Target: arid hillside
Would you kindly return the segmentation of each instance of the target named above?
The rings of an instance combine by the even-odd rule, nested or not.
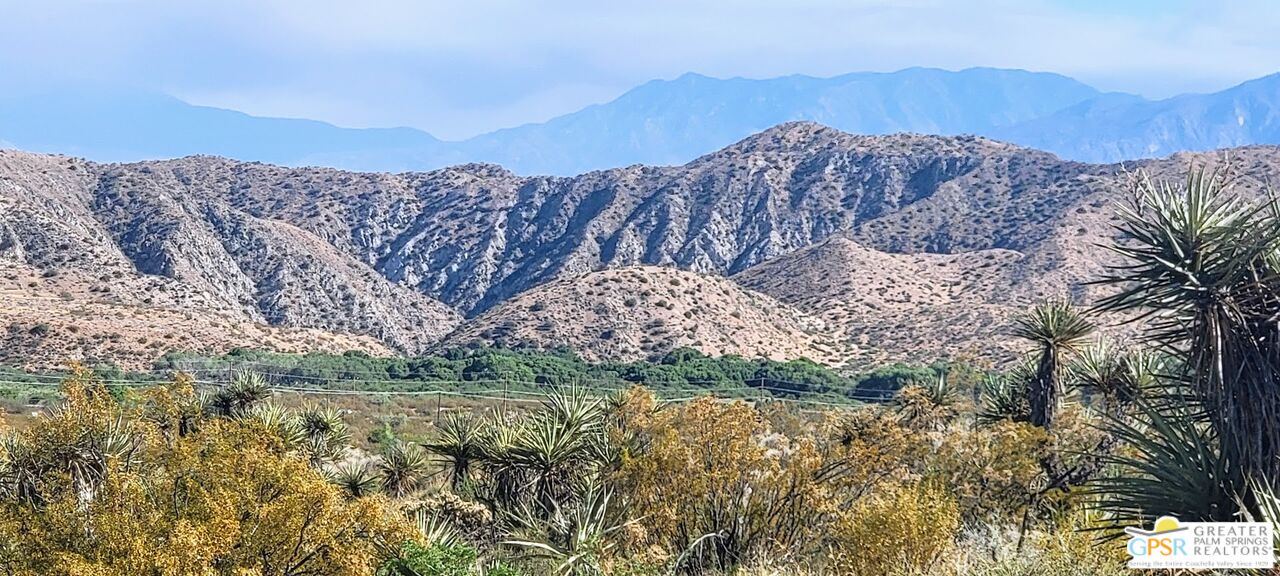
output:
[[[824,323],[770,297],[745,289],[726,278],[666,268],[646,266],[599,271],[538,286],[484,313],[447,338],[451,344],[476,343],[534,347],[568,346],[587,359],[637,360],[659,355],[678,347],[693,347],[712,355],[734,354],[749,358],[788,359],[802,357],[838,365],[845,355],[830,337]]]
[[[571,177],[521,177],[493,165],[465,165],[423,173],[354,173],[322,168],[287,168],[204,157],[120,165],[95,164],[67,157],[0,151],[0,259],[42,278],[70,275],[85,279],[75,299],[119,305],[157,305],[198,314],[211,313],[245,323],[365,336],[398,353],[416,353],[458,343],[445,336],[545,346],[576,345],[608,355],[657,354],[667,345],[694,344],[716,353],[718,336],[732,335],[741,354],[817,356],[839,364],[925,358],[941,353],[1007,356],[998,328],[1009,313],[1041,298],[1063,296],[1086,302],[1097,294],[1084,283],[1104,271],[1112,212],[1134,170],[1179,179],[1189,166],[1218,163],[1225,153],[1186,154],[1123,166],[1064,162],[1049,154],[976,137],[856,136],[807,122],[778,126],[683,166],[619,168]],[[599,299],[576,300],[554,293],[603,269],[654,266],[728,277],[822,321],[821,327],[803,329],[824,345],[808,349],[755,323],[728,323],[711,308],[691,303],[677,315],[715,334],[673,328],[627,343],[589,342],[591,330],[568,330],[569,310],[599,306]],[[1272,146],[1230,150],[1230,164],[1241,188],[1256,189],[1280,168],[1280,153]],[[608,299],[640,298],[628,283]],[[518,309],[536,296],[548,300],[543,310]],[[642,309],[631,315],[656,319],[670,311]],[[501,332],[512,321],[524,329]]]
[[[49,277],[35,269],[0,260],[0,364],[36,368],[62,368],[72,361],[90,364],[111,363],[127,369],[147,369],[157,357],[170,350],[198,351],[213,354],[225,353],[240,346],[291,352],[323,351],[337,353],[355,350],[378,356],[390,356],[393,351],[372,337],[332,332],[311,328],[274,327],[189,302],[179,306],[168,296],[178,288],[162,279],[93,278],[69,271]],[[151,294],[140,300],[130,293]]]

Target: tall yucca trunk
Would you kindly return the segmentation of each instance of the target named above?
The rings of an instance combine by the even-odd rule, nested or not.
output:
[[[1057,350],[1051,347],[1047,347],[1042,350],[1037,363],[1037,371],[1028,389],[1028,402],[1031,410],[1030,415],[1030,424],[1048,429],[1052,426],[1054,418],[1060,407],[1062,388],[1061,375],[1059,371],[1060,361]]]
[[[1219,439],[1224,457],[1231,468],[1241,470],[1242,480],[1275,482],[1280,477],[1280,350],[1278,346],[1276,317],[1280,310],[1274,301],[1264,310],[1246,311],[1231,302],[1211,302],[1198,312],[1196,320],[1188,327],[1189,345],[1188,379],[1199,395]]]
[[[1167,352],[1184,359],[1179,383],[1189,389],[1217,439],[1221,453],[1234,477],[1227,480],[1244,491],[1251,482],[1280,480],[1280,312],[1280,268],[1277,264],[1280,247],[1280,213],[1274,200],[1251,204],[1225,192],[1220,174],[1191,173],[1182,188],[1153,184],[1146,176],[1136,181],[1136,201],[1120,210],[1122,241],[1114,250],[1126,259],[1103,282],[1123,285],[1123,291],[1101,301],[1100,309],[1138,311],[1151,322],[1150,340]]]
[[[1034,343],[1037,348],[1034,372],[1027,383],[1028,402],[1030,409],[1030,423],[1047,429],[1050,428],[1059,409],[1063,392],[1063,380],[1064,362],[1068,355],[1076,353],[1084,344],[1087,337],[1094,331],[1094,325],[1067,301],[1050,301],[1036,307],[1028,313],[1015,319],[1014,335]]]

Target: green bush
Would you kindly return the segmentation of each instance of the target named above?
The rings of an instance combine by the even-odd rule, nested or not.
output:
[[[429,547],[424,547],[412,541],[407,541],[402,544],[398,557],[387,560],[378,570],[376,576],[473,576],[479,573],[477,566],[478,553],[473,547],[459,544],[449,545],[436,544]]]

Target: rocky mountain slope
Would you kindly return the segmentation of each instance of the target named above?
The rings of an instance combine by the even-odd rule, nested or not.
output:
[[[63,368],[71,360],[93,365],[107,363],[133,369],[145,368],[170,349],[222,354],[240,346],[290,352],[322,351],[336,353],[356,350],[381,357],[395,353],[373,337],[339,333],[313,328],[274,327],[247,319],[242,315],[195,304],[190,300],[178,307],[174,302],[183,300],[181,284],[157,277],[90,277],[77,270],[63,270],[55,274],[0,258],[0,364],[42,368]]]
[[[841,364],[843,355],[834,339],[830,339],[825,324],[765,295],[749,291],[725,278],[661,267],[647,266],[605,270],[543,284],[491,309],[448,337],[449,342],[544,347],[551,343],[570,347],[588,360],[637,360],[663,354],[677,347],[692,347],[713,355],[735,354],[750,358],[790,359],[804,356],[826,363]]]
[[[649,319],[730,325],[746,351],[758,340],[778,346],[761,352],[831,358],[833,349],[859,363],[938,354],[929,333],[946,331],[947,349],[989,354],[1005,349],[989,331],[963,329],[970,324],[991,327],[1016,307],[1054,294],[1091,299],[1086,281],[1102,271],[1112,209],[1130,168],[1178,178],[1188,165],[1213,161],[1219,154],[1184,155],[1122,167],[1062,161],[1050,154],[975,137],[856,136],[807,122],[773,128],[680,167],[624,167],[572,177],[521,177],[494,165],[471,164],[422,173],[353,173],[321,168],[296,169],[206,157],[116,165],[16,152],[0,152],[0,258],[51,275],[74,272],[111,290],[97,300],[216,311],[246,322],[368,336],[399,352],[417,352],[464,340],[592,347],[602,356],[660,352],[663,346],[698,342],[713,352],[726,331],[706,333],[682,327],[612,343],[596,342],[627,293],[586,296],[595,271],[644,265],[686,270],[707,283],[705,276],[733,276],[744,286],[771,295],[753,309],[782,310],[779,325],[754,331],[723,318],[727,310],[667,299],[678,311],[642,309]],[[1266,146],[1231,151],[1240,186],[1256,188],[1280,166],[1280,152]],[[579,327],[568,319],[577,299],[605,311]],[[815,317],[830,331],[811,328]]]
[[[572,177],[521,177],[492,165],[466,165],[424,173],[386,174],[348,173],[324,169],[289,169],[199,157],[163,162],[111,166],[89,194],[99,199],[125,189],[131,203],[151,195],[179,205],[216,203],[255,219],[288,222],[391,279],[473,316],[542,282],[612,266],[645,264],[677,267],[703,273],[730,274],[848,230],[865,234],[871,246],[891,251],[950,251],[1001,247],[1018,249],[1044,238],[1053,222],[1090,188],[1085,175],[1104,171],[1091,166],[1063,163],[1052,156],[978,138],[901,135],[881,137],[855,136],[813,124],[781,125],[681,167],[628,167]]]
[[[1002,248],[950,254],[893,254],[867,248],[846,237],[834,237],[816,245],[750,268],[732,277],[739,284],[777,298],[823,320],[830,329],[851,344],[846,362],[863,365],[905,360],[929,362],[938,358],[991,355],[1008,356],[1017,346],[1002,334],[1010,317],[1026,305],[1044,296],[1056,296],[1054,287],[1016,285],[1015,280],[1026,258],[1022,253]]]
[[[44,278],[73,273],[90,280],[97,299],[117,304],[155,306],[181,311],[210,311],[248,323],[307,328],[366,335],[402,351],[422,351],[461,320],[453,310],[417,292],[389,282],[365,264],[306,231],[283,221],[259,218],[236,208],[217,195],[192,194],[178,174],[141,165],[128,169],[59,157],[4,152],[0,157],[0,257],[37,269]]]

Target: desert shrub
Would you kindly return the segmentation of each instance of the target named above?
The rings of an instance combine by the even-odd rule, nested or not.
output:
[[[951,567],[955,576],[1119,576],[1133,573],[1126,566],[1127,556],[1123,540],[1101,540],[1096,529],[1105,525],[1098,514],[1083,507],[1076,507],[1057,517],[1053,523],[1023,536],[1012,530],[1003,530],[995,525],[982,525],[966,531],[957,544]]]
[[[471,576],[479,574],[477,566],[478,554],[475,548],[462,544],[436,544],[424,546],[412,541],[406,541],[402,545],[396,557],[388,560],[377,569],[376,576]]]
[[[734,567],[771,544],[771,536],[800,540],[806,524],[800,520],[822,503],[803,479],[817,468],[812,446],[804,446],[786,456],[767,449],[760,441],[767,428],[757,413],[744,403],[722,404],[705,398],[688,404],[656,412],[635,424],[648,439],[646,452],[624,462],[619,481],[632,505],[647,512],[644,524],[653,543],[670,551],[685,551],[705,535],[716,534],[690,563],[722,567]],[[790,535],[772,523],[780,521],[794,528]],[[783,491],[785,501],[774,500]],[[777,508],[778,515],[769,514]]]
[[[836,519],[829,534],[828,561],[832,570],[840,574],[915,575],[928,573],[936,567],[945,566],[953,548],[960,523],[959,509],[950,495],[936,485],[917,484],[893,488],[864,499]]]
[[[978,428],[971,431],[956,431],[946,436],[933,458],[930,476],[948,488],[957,502],[962,516],[966,522],[1004,522],[1017,521],[1043,486],[1043,470],[1040,461],[1047,456],[1053,438],[1042,429],[1029,424],[1004,421],[991,426]]]
[[[645,513],[643,524],[648,542],[673,556],[684,555],[684,569],[733,568],[754,560],[782,554],[799,555],[819,549],[831,521],[862,498],[913,476],[911,469],[924,448],[922,436],[900,425],[898,419],[887,410],[862,410],[831,417],[805,434],[789,437],[774,431],[757,408],[738,402],[727,404],[705,398],[641,415],[629,425],[642,440],[643,450],[624,460],[617,482],[632,507]]]
[[[152,390],[129,404],[119,405],[91,375],[82,371],[64,385],[65,402],[27,428],[6,434],[0,458],[0,566],[9,574],[204,574],[270,571],[285,564],[316,575],[366,575],[381,561],[381,542],[400,542],[409,536],[406,522],[377,496],[349,500],[283,438],[256,418],[206,416],[187,380]]]
[[[495,532],[496,528],[492,511],[482,504],[477,502],[466,500],[446,489],[423,499],[418,509],[419,513],[441,519],[469,541],[478,543],[495,541]]]

